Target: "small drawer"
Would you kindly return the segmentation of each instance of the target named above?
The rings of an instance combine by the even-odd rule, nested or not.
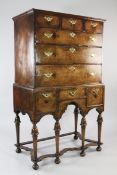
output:
[[[51,29],[43,28],[42,29],[38,29],[36,32],[36,42],[40,43],[59,44],[65,44],[67,45],[72,44],[78,45],[95,46],[102,46],[102,35],[100,34],[90,34],[71,31],[67,31]]]
[[[36,46],[36,63],[41,64],[66,64],[67,61],[67,64],[87,63],[92,64],[100,64],[102,61],[102,49],[100,48],[82,47],[72,46],[62,46],[48,45],[40,44]]]
[[[98,21],[94,21],[88,20],[85,22],[85,29],[87,32],[94,33],[102,33],[103,31],[103,23]]]
[[[95,106],[99,106],[104,104],[104,86],[91,86],[90,88],[90,86],[86,88],[87,102],[87,106],[90,107]]]
[[[101,80],[101,66],[99,65],[63,65],[43,65],[38,65],[40,66],[36,66],[36,84],[37,88],[39,86],[49,87],[48,86],[52,87],[53,86],[67,86],[76,85],[90,83],[100,82]]]
[[[60,96],[60,100],[77,99],[75,98],[84,98],[85,96],[85,89],[83,87],[79,86],[78,87],[72,88],[68,88],[60,91],[59,98]]]
[[[41,27],[58,27],[59,25],[59,17],[58,16],[54,16],[50,14],[40,14],[36,16],[36,20],[37,28],[38,26]]]
[[[53,91],[49,91],[45,89],[45,90],[40,91],[36,93],[36,111],[39,112],[47,113],[50,112],[54,112],[56,109],[56,93],[53,89]]]
[[[81,19],[73,18],[63,18],[62,21],[62,29],[76,30],[81,31],[83,30],[83,26],[82,21]]]

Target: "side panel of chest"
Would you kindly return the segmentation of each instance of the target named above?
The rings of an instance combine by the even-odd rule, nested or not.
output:
[[[34,86],[34,73],[35,69],[34,64],[34,29],[33,28],[34,24],[34,18],[32,13],[30,14],[26,14],[19,17],[15,20],[14,19],[15,37],[15,82],[23,86],[32,87]]]

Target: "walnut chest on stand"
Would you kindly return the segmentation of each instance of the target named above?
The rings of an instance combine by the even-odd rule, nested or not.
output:
[[[80,155],[85,157],[85,150],[90,146],[97,146],[96,150],[101,151],[101,130],[103,118],[101,114],[104,110],[104,86],[102,83],[102,52],[103,30],[103,26],[104,20],[100,19],[55,12],[54,12],[33,9],[13,18],[14,22],[15,38],[15,82],[13,86],[14,102],[14,112],[17,114],[15,119],[17,140],[16,147],[17,147],[16,152],[20,153],[22,148],[27,151],[31,151],[31,159],[33,163],[33,168],[38,170],[38,162],[48,157],[55,157],[55,163],[59,164],[61,155],[68,151],[76,151],[80,150]],[[46,114],[51,114],[55,120],[55,124],[54,128],[55,132],[55,136],[46,138],[38,139],[39,134],[37,124]],[[71,104],[75,106],[74,113],[75,128],[73,132],[62,134],[60,134],[61,127],[59,122],[68,105]],[[98,113],[97,123],[98,137],[97,141],[88,139],[85,138],[86,124],[87,126],[86,116],[91,109],[95,108]],[[33,126],[32,127],[32,141],[20,142],[20,120],[19,113],[28,114]],[[56,153],[52,154],[43,155],[39,157],[37,155],[37,143],[46,140],[53,139],[55,138]],[[71,135],[72,133],[77,141],[78,137],[81,141],[81,146],[73,148],[66,148],[62,150],[59,149],[59,143],[60,137]],[[81,125],[81,134],[77,131],[78,113],[82,114]],[[24,145],[33,143],[32,150]],[[86,144],[85,142],[90,142]]]

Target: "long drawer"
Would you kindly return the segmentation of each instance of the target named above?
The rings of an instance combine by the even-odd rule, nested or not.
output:
[[[45,43],[62,44],[76,44],[80,45],[95,46],[102,46],[102,34],[91,34],[83,32],[82,33],[80,32],[71,31],[63,30],[59,30],[47,28],[39,28],[41,29],[37,29],[36,34],[36,42],[39,43]]]
[[[69,64],[86,63],[92,63],[100,64],[102,61],[101,56],[102,58],[102,49],[100,48],[94,48],[71,46],[64,46],[48,45],[40,44],[36,46],[36,63],[41,64]]]
[[[36,87],[41,86],[45,87],[48,86],[50,87],[55,86],[62,86],[69,85],[67,86],[74,85],[89,83],[101,82],[101,66],[99,65],[63,65],[54,65],[56,66],[50,65],[38,65],[40,66],[36,66],[36,75],[35,79],[36,81]]]

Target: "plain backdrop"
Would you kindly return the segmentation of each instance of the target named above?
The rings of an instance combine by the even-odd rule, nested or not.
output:
[[[60,175],[69,174],[92,175],[96,174],[105,175],[117,175],[117,106],[116,102],[117,96],[117,0],[24,0],[0,0],[0,174],[5,175],[22,175],[26,174],[31,175],[35,174],[46,175]],[[62,163],[58,165],[54,164],[54,159],[52,158],[47,159],[40,163],[40,168],[37,172],[31,169],[32,163],[30,160],[30,153],[24,152],[21,154],[16,154],[14,145],[15,141],[15,133],[14,120],[15,116],[13,112],[13,106],[12,85],[14,81],[14,29],[12,17],[30,9],[33,8],[69,13],[106,19],[104,30],[103,59],[103,81],[106,87],[105,102],[105,111],[103,114],[104,120],[102,138],[104,143],[102,152],[96,152],[95,148],[91,148],[86,151],[87,153],[86,157],[82,158],[79,156],[79,152],[67,152],[61,159]],[[54,126],[54,121],[52,116],[45,116],[38,125],[40,134],[38,135],[41,137],[45,137],[54,134],[53,128]],[[73,114],[74,106],[69,106],[61,121],[61,132],[72,131],[74,128]],[[87,117],[87,138],[97,138],[97,131],[96,124],[97,114],[94,109]],[[21,135],[22,141],[31,140],[31,129],[32,125],[27,116],[21,116],[21,128],[22,130]],[[39,144],[39,155],[45,153],[55,152],[54,140],[52,141],[47,141]],[[79,141],[74,141],[72,135],[61,140],[61,148],[71,146],[76,146],[82,143]],[[80,129],[80,120],[79,122],[79,131]]]

